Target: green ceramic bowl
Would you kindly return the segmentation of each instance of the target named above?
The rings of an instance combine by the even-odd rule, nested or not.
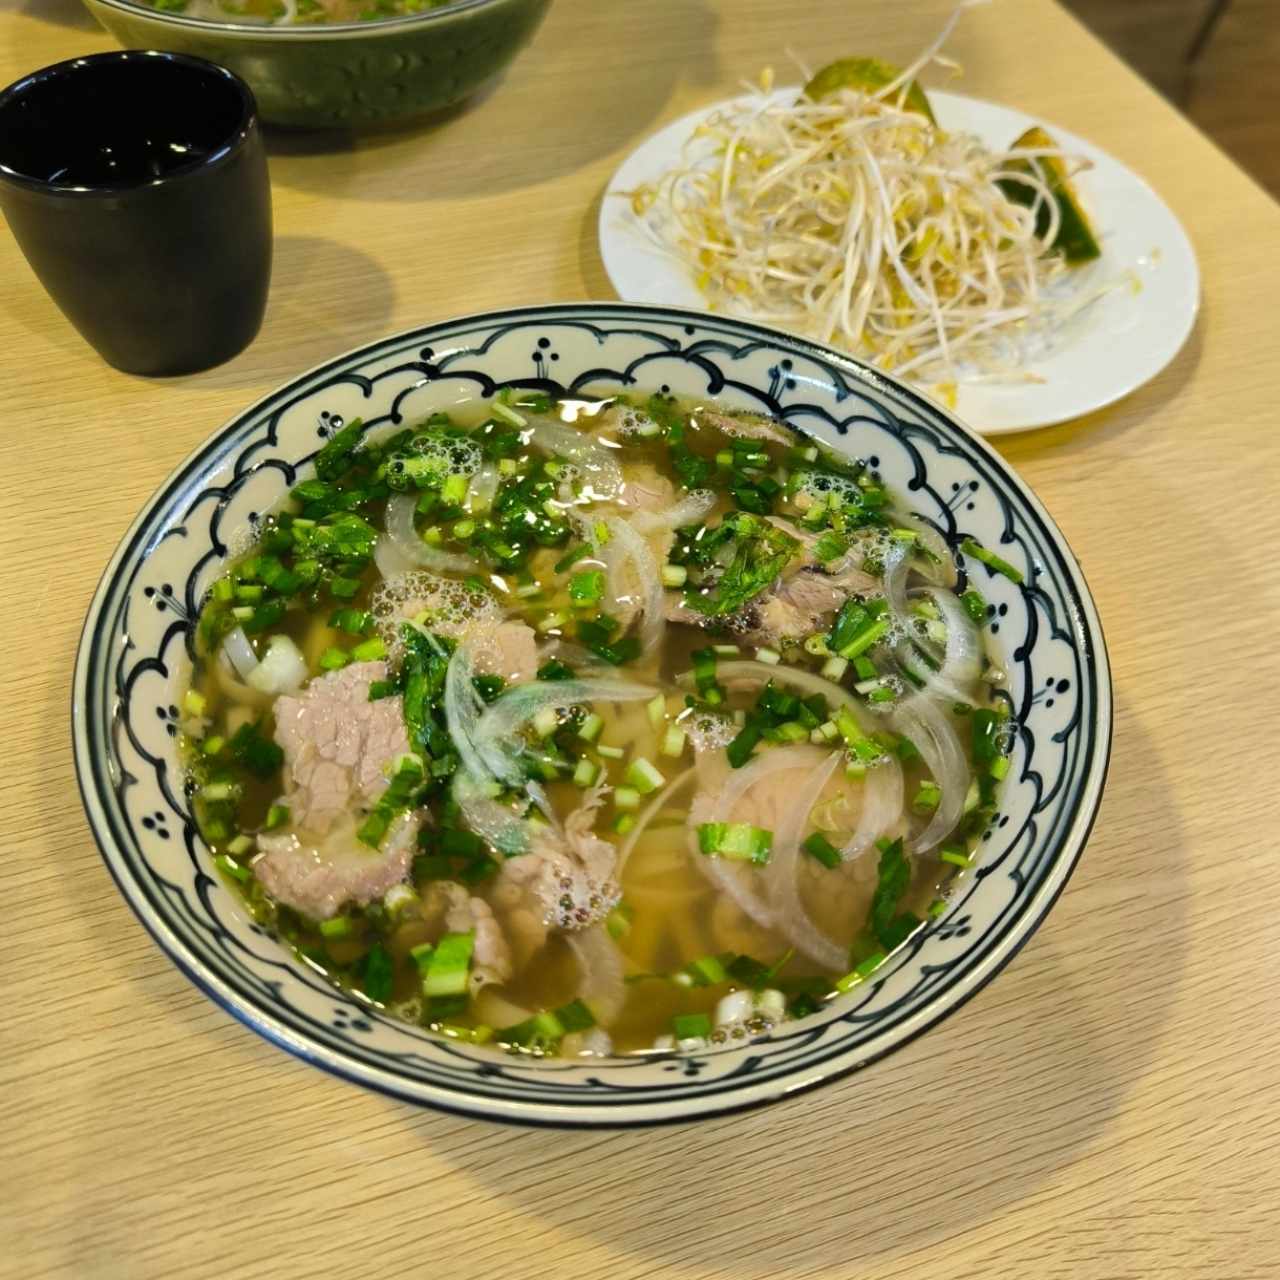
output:
[[[125,47],[160,49],[199,56],[232,69],[248,82],[256,95],[262,120],[286,126],[339,128],[400,122],[454,106],[495,80],[536,32],[552,0],[459,0],[450,6],[394,19],[315,26],[276,27],[199,19],[125,0],[84,0],[88,9]]]

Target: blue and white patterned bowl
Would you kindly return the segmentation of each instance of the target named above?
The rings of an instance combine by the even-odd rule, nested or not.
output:
[[[695,1119],[770,1102],[847,1074],[919,1035],[969,998],[1006,964],[1049,911],[1080,855],[1099,804],[1110,750],[1112,706],[1108,665],[1098,618],[1078,565],[1041,505],[991,448],[922,396],[842,355],[747,323],[656,307],[581,303],[508,311],[434,325],[365,347],[303,375],[228,423],[181,466],[143,510],[108,566],[88,613],[75,671],[73,717],[76,764],[89,822],[122,893],[165,952],[202,990],[260,1033],[325,1070],[404,1100],[491,1118],[535,1124],[630,1125]],[[970,535],[1025,571],[1024,585],[969,566],[994,613],[989,629],[1007,664],[1012,708],[1020,727],[999,814],[945,911],[863,986],[814,1015],[745,1046],[702,1054],[573,1063],[516,1059],[446,1041],[384,1017],[329,987],[261,932],[215,874],[192,820],[175,751],[178,693],[190,669],[192,630],[200,599],[228,553],[306,471],[314,454],[343,419],[400,423],[509,385],[586,393],[623,384],[709,397],[770,414],[866,460],[954,545]]]

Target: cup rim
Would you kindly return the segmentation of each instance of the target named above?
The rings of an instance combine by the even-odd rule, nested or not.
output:
[[[240,151],[257,124],[257,103],[250,87],[240,76],[221,64],[193,55],[154,49],[125,49],[82,55],[40,68],[25,75],[0,91],[0,114],[34,87],[59,77],[73,74],[82,68],[107,63],[128,63],[154,59],[221,77],[236,94],[240,104],[239,118],[223,143],[210,153],[159,176],[139,181],[122,181],[89,186],[43,180],[13,168],[0,159],[0,180],[34,193],[85,198],[122,195],[168,184],[176,180],[219,167]]]
[[[496,4],[503,0],[456,0],[442,8],[370,21],[278,26],[265,23],[224,22],[216,19],[195,17],[178,12],[155,9],[137,0],[94,0],[103,6],[134,15],[141,14],[167,25],[183,26],[197,30],[227,32],[239,35],[260,36],[267,39],[297,40],[322,38],[360,33],[367,36],[398,30],[411,25],[424,25],[452,18],[462,13]]]

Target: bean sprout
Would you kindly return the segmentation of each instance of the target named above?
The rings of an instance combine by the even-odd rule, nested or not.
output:
[[[814,101],[798,90],[771,92],[772,73],[763,73],[759,89],[715,112],[685,144],[681,163],[655,182],[624,193],[647,230],[689,270],[710,308],[775,323],[857,352],[878,366],[931,385],[947,396],[959,381],[1033,377],[1021,368],[1032,350],[1104,290],[1073,288],[1065,260],[1051,249],[1061,220],[1054,196],[1041,177],[1016,166],[1027,159],[1056,156],[1073,172],[1085,166],[1054,148],[993,150],[972,134],[948,132],[904,104],[917,74],[930,64],[950,65],[938,52],[969,0],[957,9],[936,41],[898,77],[873,93],[845,87]],[[1029,208],[1009,201],[996,182],[1011,178],[1035,193]],[[1036,234],[1041,205],[1049,210],[1048,225]]]

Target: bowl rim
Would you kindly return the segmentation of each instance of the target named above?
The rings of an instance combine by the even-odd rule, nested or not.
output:
[[[182,13],[152,8],[138,0],[85,0],[87,8],[101,6],[134,16],[140,16],[167,25],[184,27],[200,31],[257,37],[270,40],[311,40],[359,36],[370,37],[446,20],[474,10],[513,2],[513,0],[455,0],[441,8],[369,21],[279,26],[266,23],[224,22],[218,19],[195,17]]]
[[[15,169],[0,158],[0,181],[38,195],[80,199],[115,198],[191,179],[221,167],[241,153],[258,127],[258,109],[255,95],[242,77],[227,67],[199,55],[152,49],[114,49],[73,57],[35,69],[0,90],[0,115],[49,83],[70,79],[101,67],[138,65],[144,68],[156,63],[165,63],[204,75],[215,81],[223,81],[239,101],[240,113],[237,122],[215,150],[153,178],[86,185],[44,180]]]
[[[747,1111],[835,1082],[899,1050],[957,1011],[999,974],[1038,929],[1076,869],[1099,813],[1113,749],[1114,689],[1106,642],[1096,603],[1075,553],[1032,489],[987,441],[928,395],[848,355],[787,331],[729,317],[658,304],[585,301],[528,305],[464,314],[390,334],[322,361],[280,383],[204,437],[155,489],[120,539],[94,590],[77,648],[71,691],[72,746],[77,783],[91,834],[122,897],[163,952],[198,989],[248,1027],[296,1057],[346,1081],[413,1105],[525,1127],[621,1129],[684,1123]],[[1039,521],[1071,578],[1083,610],[1084,651],[1093,677],[1095,704],[1091,755],[1060,839],[1058,855],[1016,918],[957,978],[953,986],[930,996],[892,1041],[847,1061],[826,1063],[804,1078],[782,1076],[729,1090],[738,1097],[671,1104],[661,1099],[633,1103],[637,1116],[602,1115],[590,1102],[542,1102],[478,1095],[437,1083],[408,1085],[391,1069],[349,1060],[322,1044],[310,1042],[266,1009],[230,990],[118,871],[111,856],[116,842],[94,788],[95,760],[86,727],[92,656],[103,607],[126,563],[137,557],[138,538],[163,504],[180,492],[213,444],[297,384],[360,359],[372,359],[390,343],[420,344],[458,326],[481,326],[536,317],[570,321],[602,315],[728,326],[747,336],[781,343],[833,365],[857,383],[904,398],[960,433]]]

